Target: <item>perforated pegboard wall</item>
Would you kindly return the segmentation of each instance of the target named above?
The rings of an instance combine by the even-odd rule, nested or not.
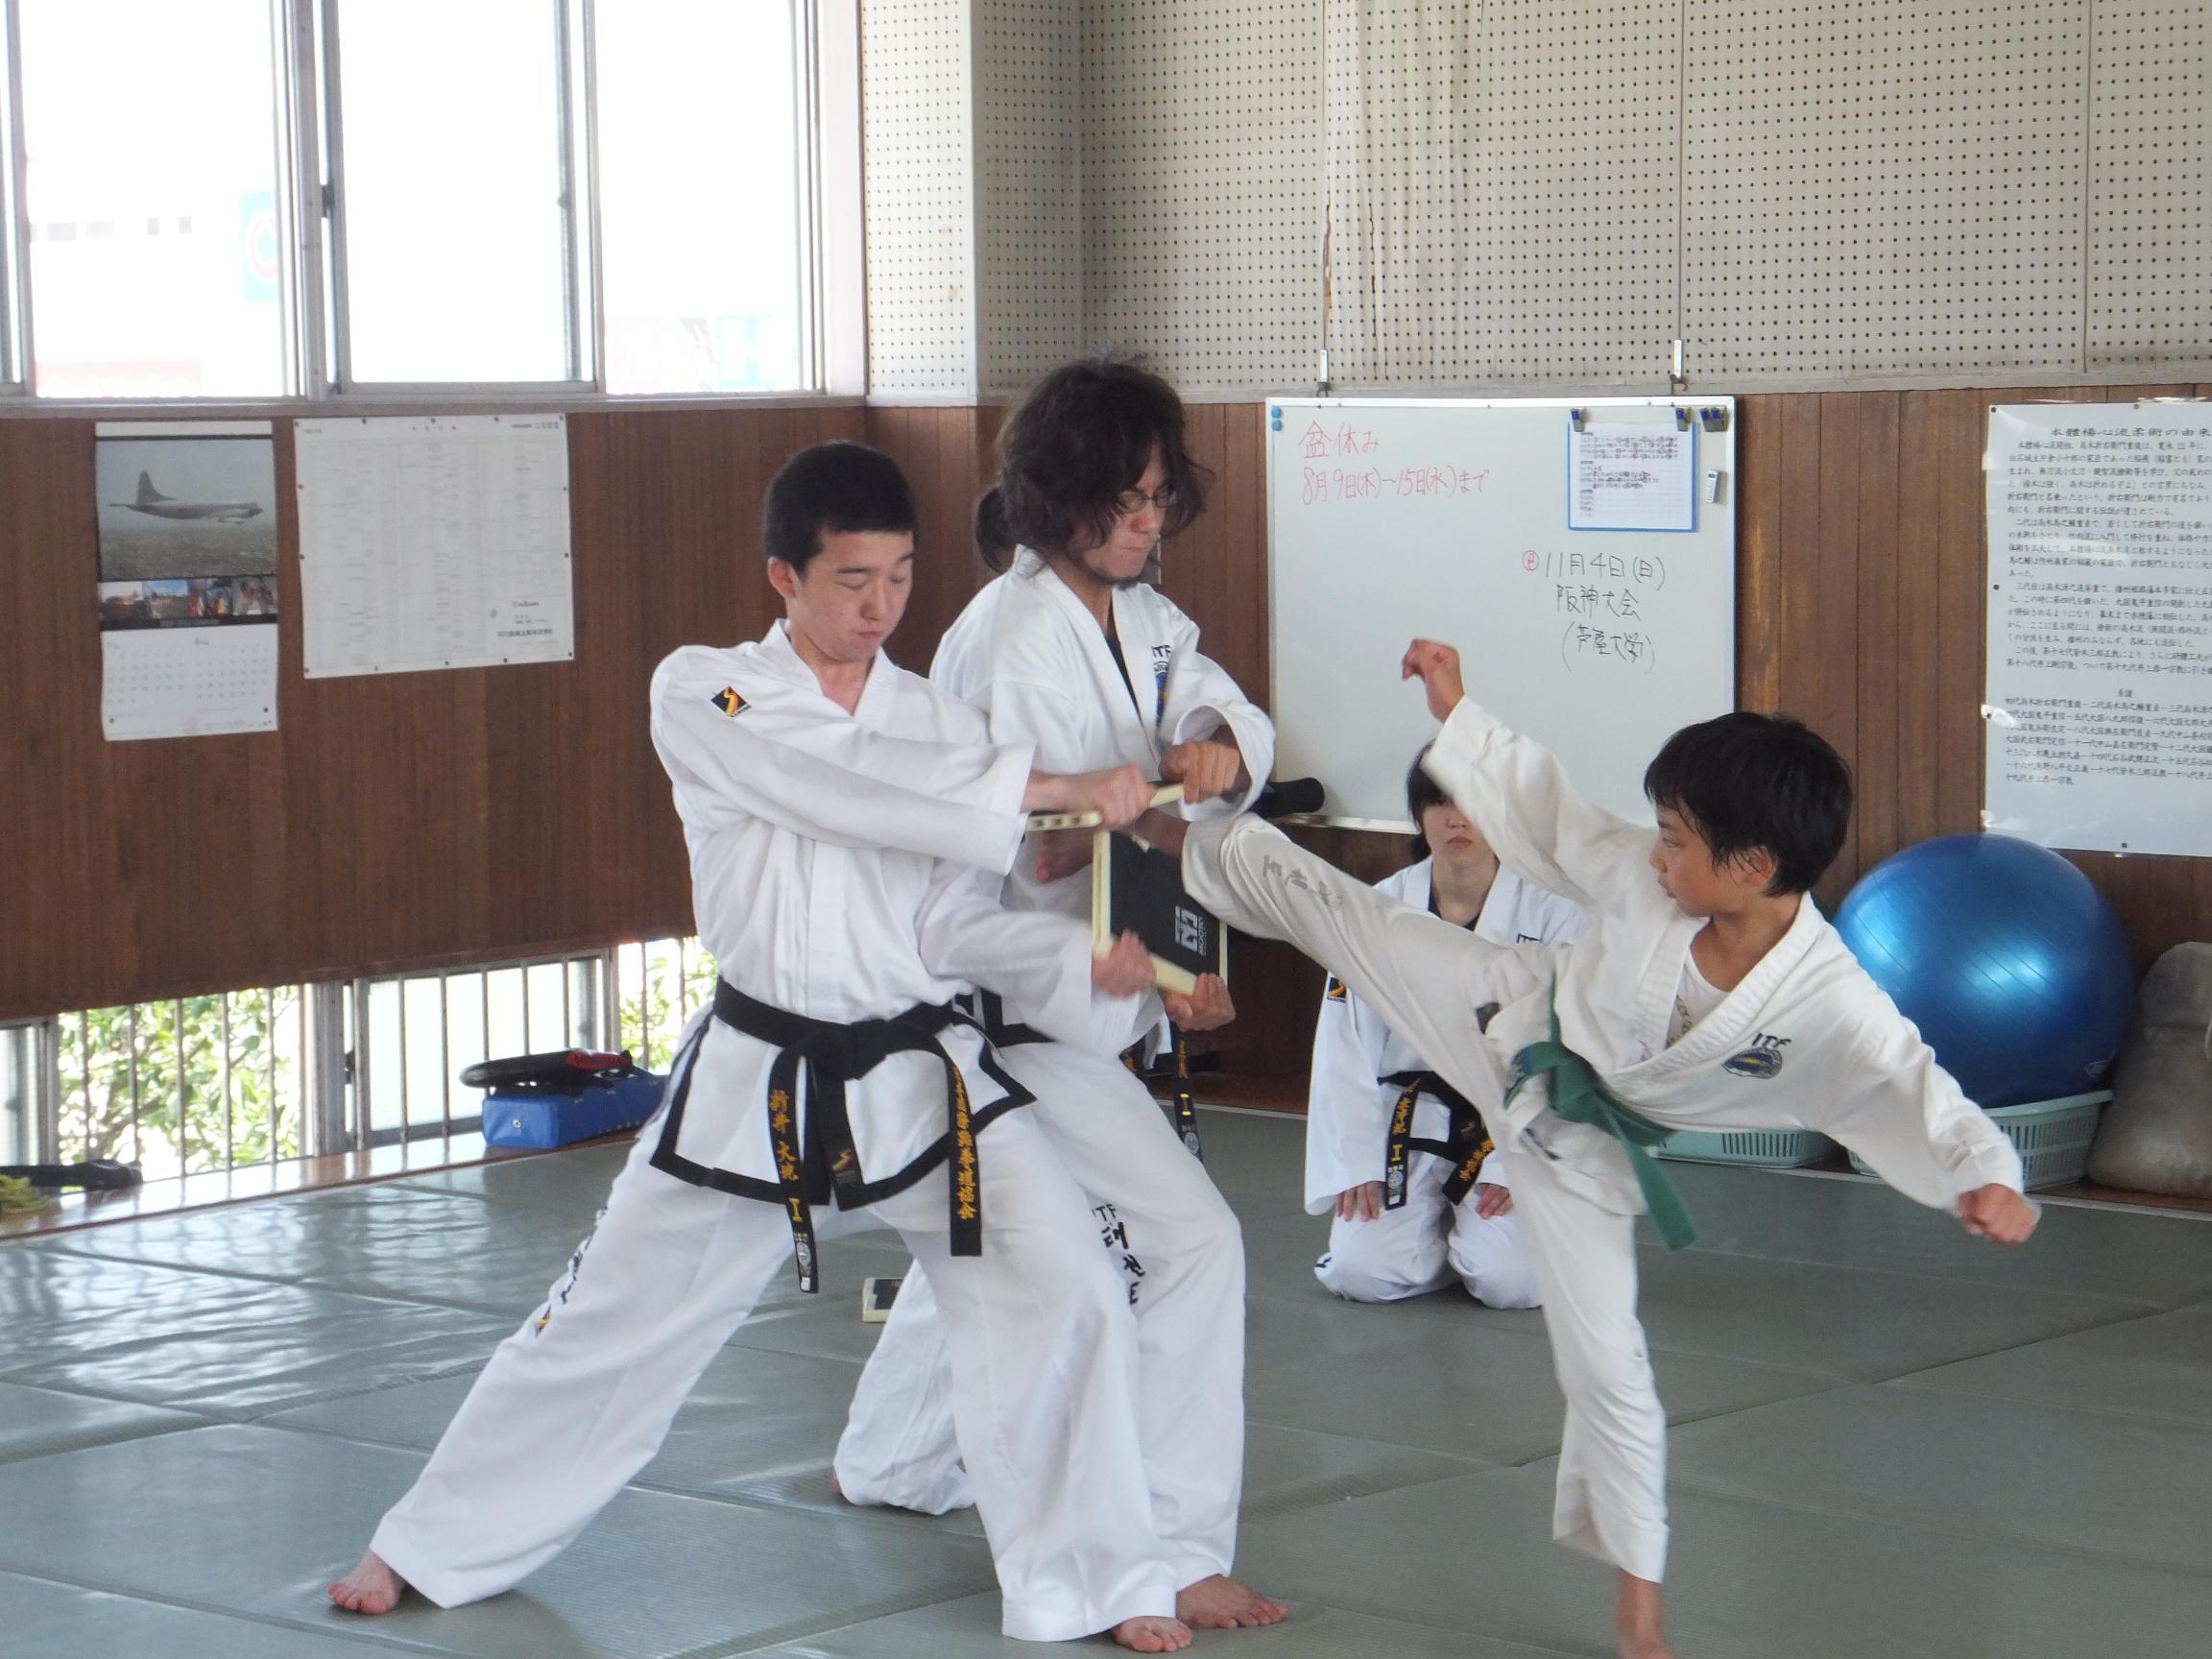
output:
[[[861,9],[864,214],[870,391],[877,396],[973,397],[976,389],[971,19],[968,0],[867,0]]]
[[[984,397],[1017,394],[1034,379],[1076,353],[1081,343],[1083,226],[1079,142],[1081,0],[974,0],[977,320],[979,387]]]
[[[1092,349],[1143,349],[1171,379],[1190,389],[1276,387],[1311,380],[1319,334],[1324,102],[1321,0],[1084,0],[1082,60],[1082,182],[1085,224],[1083,335]]]
[[[2212,362],[2212,147],[2207,111],[2212,103],[2212,14],[2202,0],[2096,0],[2092,47],[2088,366],[2093,369]]]
[[[2081,365],[2089,0],[1687,0],[1685,317],[1695,384],[1719,376],[1812,377],[1967,370],[2076,372]]]
[[[1582,384],[1663,382],[1678,314],[1676,260],[1681,0],[1329,0],[1329,180],[1334,226],[1332,336],[1334,377],[1341,384],[1560,381]]]

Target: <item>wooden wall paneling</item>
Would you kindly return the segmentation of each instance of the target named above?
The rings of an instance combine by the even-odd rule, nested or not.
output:
[[[1818,685],[1809,719],[1856,769],[1859,757],[1859,572],[1860,438],[1866,399],[1862,394],[1820,395],[1820,421],[1816,652]],[[1856,814],[1839,858],[1819,891],[1831,912],[1858,873]]]
[[[1856,467],[1858,544],[1856,764],[1858,777],[1855,874],[1880,861],[1898,847],[1898,774],[1900,758],[1900,692],[1901,646],[1898,611],[1899,542],[1900,397],[1895,394],[1863,394]]]
[[[666,779],[651,747],[649,695],[652,675],[666,655],[685,643],[727,645],[760,637],[779,609],[764,575],[758,536],[767,479],[796,445],[781,412],[712,411],[617,415],[602,434],[628,461],[609,473],[621,505],[611,527],[618,538],[593,548],[592,590],[610,624],[592,635],[589,680],[609,701],[605,710],[579,710],[590,734],[587,758],[593,776],[612,781],[631,808],[589,817],[576,840],[580,880],[597,879],[600,889],[562,917],[559,933],[590,933],[627,922],[640,934],[692,928],[686,861]]]
[[[1248,618],[1249,628],[1239,630],[1242,653],[1232,671],[1249,697],[1266,707],[1272,703],[1270,596],[1266,520],[1265,444],[1262,405],[1222,405],[1221,462],[1218,484],[1227,556],[1222,565],[1221,614]],[[1395,664],[1378,664],[1378,673],[1395,673]]]
[[[655,663],[678,642],[757,637],[776,609],[757,569],[757,520],[767,477],[794,448],[831,436],[864,436],[896,455],[915,480],[929,552],[897,658],[925,668],[938,633],[983,578],[969,549],[968,516],[991,467],[998,409],[825,409],[585,413],[569,419],[578,645],[573,663],[307,683],[300,677],[297,544],[289,427],[278,424],[282,607],[279,733],[164,743],[108,745],[100,733],[90,422],[70,420],[0,421],[0,758],[14,811],[0,814],[0,866],[20,874],[0,892],[0,926],[22,947],[0,956],[0,1016],[610,942],[690,926],[688,880],[676,823],[645,727],[645,685]],[[1981,805],[1985,555],[1981,461],[1989,402],[2183,395],[2189,387],[1760,396],[1740,404],[1739,696],[1744,707],[1781,707],[1811,718],[1858,759],[1863,815],[1836,887],[1896,846],[1977,826]],[[1269,685],[1263,434],[1257,406],[1194,405],[1190,442],[1216,475],[1208,514],[1166,556],[1166,588],[1201,625],[1209,651],[1262,701]],[[1236,946],[1240,1022],[1221,1041],[1238,1065],[1283,1077],[1303,1068],[1319,974],[1282,946]],[[2212,936],[2212,860],[2078,858],[2121,912],[2142,964],[2178,938]],[[1405,861],[1396,837],[1340,833],[1323,847],[1369,879]]]
[[[2195,940],[2212,940],[2212,859],[2192,859],[2186,861],[2190,868],[2190,923],[2187,938]]]
[[[481,770],[487,781],[488,857],[482,878],[498,893],[493,935],[545,942],[589,930],[589,918],[616,908],[643,852],[637,843],[615,851],[594,830],[609,804],[637,796],[648,758],[644,681],[657,661],[647,620],[675,596],[663,597],[675,553],[672,431],[667,415],[638,412],[570,418],[569,426],[574,661],[483,671],[487,730]],[[652,845],[667,857],[672,815],[660,804]],[[665,803],[663,781],[653,793]]]
[[[1915,391],[1900,397],[1897,498],[1897,780],[1893,799],[1897,846],[1909,845],[1938,833],[1939,611],[1943,464],[1946,458],[1941,395]]]
[[[95,828],[108,813],[101,743],[90,421],[0,421],[0,709],[7,710],[0,722],[0,1011],[33,1002],[43,978],[84,976],[95,970],[108,944],[86,920],[115,897],[112,866]]]
[[[2190,860],[2192,867],[2191,889],[2192,893],[2190,939],[2212,940],[2212,859]],[[2200,383],[2184,389],[2188,396],[2212,401],[2212,383]]]
[[[865,413],[865,439],[897,460],[915,490],[919,520],[916,583],[906,616],[893,641],[892,659],[916,672],[926,674],[941,636],[989,576],[974,547],[973,514],[990,460],[975,409],[871,408]]]
[[[1780,532],[1776,549],[1780,565],[1781,615],[1779,667],[1775,686],[1778,709],[1811,720],[1818,716],[1817,697],[1821,687],[1818,667],[1819,469],[1822,409],[1818,395],[1781,397]]]
[[[1983,456],[1988,396],[1973,390],[1934,394],[1943,461],[1938,510],[1936,781],[1936,833],[1965,832],[1979,828],[1984,766],[1981,705],[1984,690],[1983,647],[1985,613]]]
[[[1752,397],[1738,402],[1737,490],[1738,534],[1737,693],[1739,708],[1764,711],[1777,708],[1781,699],[1780,667],[1784,623],[1781,469],[1785,399],[1773,397]]]
[[[1186,410],[1185,444],[1194,461],[1214,473],[1204,511],[1196,521],[1161,549],[1161,589],[1198,623],[1204,650],[1216,661],[1234,645],[1215,601],[1222,565],[1233,556],[1225,509],[1234,510],[1223,497],[1220,405],[1191,405]]]
[[[1778,671],[1775,677],[1775,710],[1792,714],[1824,731],[1826,681],[1822,658],[1825,624],[1821,580],[1823,494],[1821,469],[1825,409],[1819,395],[1795,395],[1780,398],[1782,428],[1780,462],[1781,519],[1776,550],[1780,564],[1781,618]]]
[[[1193,457],[1214,473],[1206,510],[1196,523],[1164,549],[1162,589],[1199,625],[1204,652],[1222,666],[1254,701],[1268,706],[1269,685],[1263,437],[1257,404],[1197,404],[1188,408],[1186,439]]]

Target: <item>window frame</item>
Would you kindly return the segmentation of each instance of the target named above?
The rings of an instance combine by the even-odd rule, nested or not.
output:
[[[862,197],[858,0],[786,0],[792,13],[798,124],[802,369],[809,384],[765,392],[608,393],[605,382],[595,24],[599,0],[551,0],[560,73],[566,376],[547,381],[363,381],[352,375],[346,279],[343,109],[339,82],[338,0],[268,0],[277,91],[271,114],[278,180],[285,391],[265,397],[69,398],[37,396],[26,203],[27,143],[20,122],[19,0],[0,0],[0,416],[218,414],[301,418],[412,411],[550,412],[600,408],[767,407],[858,403],[866,394],[866,313]]]

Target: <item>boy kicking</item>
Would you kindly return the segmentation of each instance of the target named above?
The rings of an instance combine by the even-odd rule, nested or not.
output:
[[[1230,925],[1297,944],[1363,999],[1470,1099],[1505,1101],[1489,1121],[1537,1262],[1558,1380],[1567,1401],[1553,1527],[1557,1539],[1617,1566],[1619,1647],[1625,1659],[1668,1659],[1660,1590],[1668,1541],[1664,1495],[1664,1421],[1637,1313],[1633,1215],[1647,1208],[1671,1246],[1689,1241],[1689,1219],[1646,1147],[1674,1129],[1809,1128],[1836,1138],[1911,1199],[1954,1212],[1971,1234],[2018,1244],[2035,1226],[2014,1148],[1940,1068],[1912,1026],[1862,970],[1808,896],[1839,851],[1853,808],[1849,771],[1829,744],[1795,720],[1734,712],[1676,733],[1647,770],[1646,790],[1658,814],[1657,836],[1575,797],[1557,759],[1466,699],[1455,650],[1417,639],[1402,662],[1443,723],[1428,769],[1510,868],[1582,907],[1590,925],[1583,942],[1561,949],[1498,947],[1380,895],[1250,816],[1192,827],[1180,838],[1188,890]]]

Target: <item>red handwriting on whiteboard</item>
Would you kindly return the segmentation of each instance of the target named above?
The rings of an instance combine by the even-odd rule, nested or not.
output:
[[[1337,468],[1308,466],[1302,469],[1301,501],[1304,505],[1417,497],[1445,498],[1483,493],[1489,471],[1450,465],[1428,466],[1412,465],[1396,467]]]
[[[1332,431],[1326,428],[1317,421],[1310,421],[1300,437],[1301,455],[1308,461],[1321,460],[1335,456],[1362,456],[1374,453],[1382,447],[1381,442],[1372,431],[1348,422]]]

